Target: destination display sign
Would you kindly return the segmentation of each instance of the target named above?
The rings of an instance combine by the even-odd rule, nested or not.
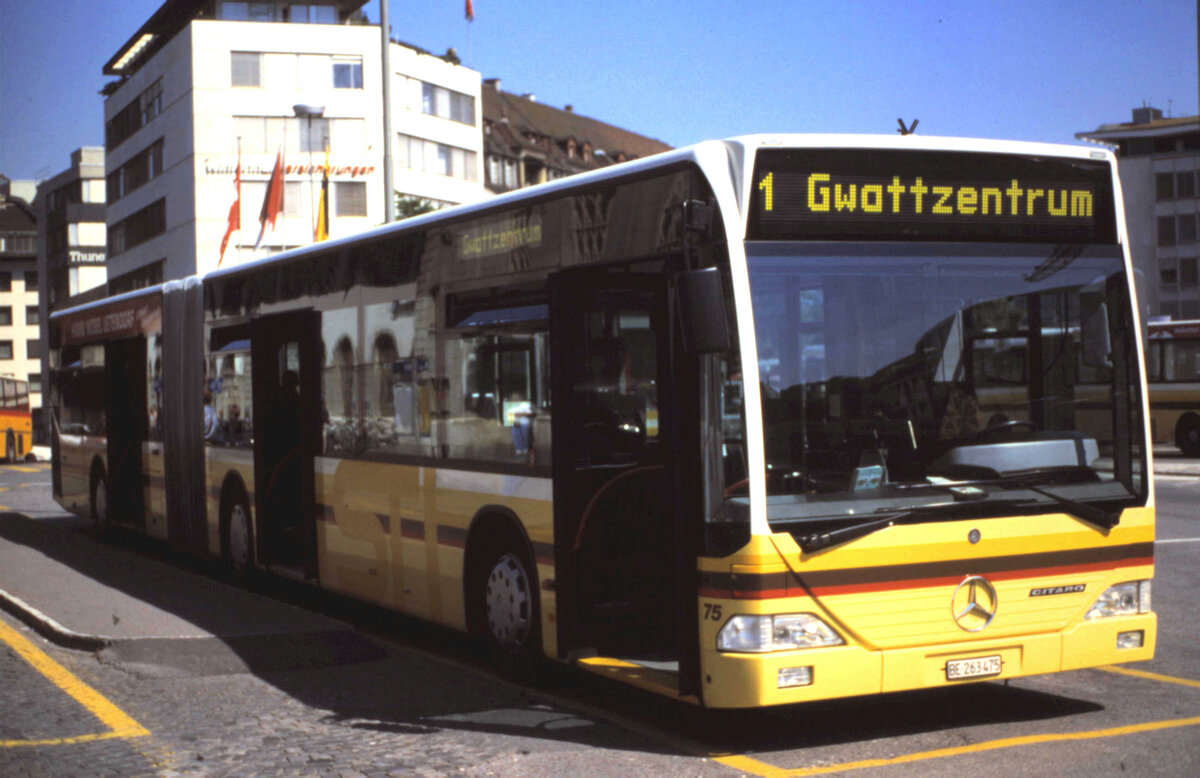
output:
[[[1115,243],[1116,231],[1110,169],[1104,161],[1001,154],[883,149],[764,149],[757,152],[747,236],[751,240],[947,240]]]

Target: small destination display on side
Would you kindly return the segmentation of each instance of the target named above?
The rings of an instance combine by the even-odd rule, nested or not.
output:
[[[1115,243],[1116,235],[1110,168],[1102,161],[981,153],[859,149],[764,149],[757,152],[747,236],[750,240],[944,240]]]

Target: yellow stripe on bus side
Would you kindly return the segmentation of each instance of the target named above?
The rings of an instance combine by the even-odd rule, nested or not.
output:
[[[1,746],[66,744],[116,738],[131,738],[147,736],[151,733],[99,693],[73,675],[17,631],[0,620],[0,641],[10,646],[14,651],[39,672],[85,708],[110,729],[111,732],[56,739],[33,741],[0,741]]]

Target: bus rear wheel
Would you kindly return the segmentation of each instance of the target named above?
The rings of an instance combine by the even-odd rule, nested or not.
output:
[[[223,523],[224,532],[223,549],[226,562],[234,578],[240,580],[245,580],[254,572],[253,533],[248,502],[243,492],[240,490],[228,500]]]
[[[478,582],[476,594],[479,625],[489,652],[496,664],[509,673],[518,673],[535,665],[540,653],[540,613],[534,568],[525,553],[514,544],[501,544],[489,555],[481,571],[486,573]]]
[[[90,510],[92,520],[101,532],[105,532],[110,529],[109,504],[107,493],[107,482],[103,470],[97,469],[93,474],[90,492]]]

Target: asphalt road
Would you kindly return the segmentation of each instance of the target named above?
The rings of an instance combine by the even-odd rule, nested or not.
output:
[[[1200,477],[1167,477],[1158,481],[1159,528],[1154,606],[1159,615],[1159,645],[1155,660],[1121,671],[1093,670],[911,693],[829,702],[800,708],[730,713],[702,711],[564,668],[550,668],[531,684],[516,685],[493,674],[470,642],[453,633],[278,581],[261,589],[270,596],[352,622],[377,650],[343,663],[249,671],[201,655],[205,647],[149,642],[125,653],[71,651],[46,643],[7,615],[0,614],[0,774],[329,775],[788,775],[833,774],[1094,776],[1104,774],[1200,775],[1200,648],[1192,621],[1200,601]],[[46,521],[61,513],[48,498],[48,468],[0,468],[0,507]],[[172,556],[152,543],[124,540],[119,551],[166,561],[182,572],[210,575],[207,566]]]

